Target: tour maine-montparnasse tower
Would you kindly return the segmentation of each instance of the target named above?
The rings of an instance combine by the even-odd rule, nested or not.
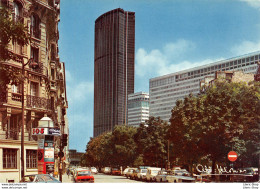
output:
[[[128,94],[134,93],[134,68],[135,46],[135,13],[118,8],[105,13],[96,19],[95,24],[95,55],[94,59],[95,63],[94,70],[94,137],[106,132],[112,131],[115,125],[122,125],[127,124],[127,98]]]

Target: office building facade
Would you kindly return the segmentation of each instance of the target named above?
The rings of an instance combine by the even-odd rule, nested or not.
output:
[[[256,52],[241,56],[216,62],[202,66],[193,68],[162,76],[150,79],[149,83],[150,105],[150,116],[159,117],[165,121],[169,121],[171,114],[171,109],[175,106],[175,102],[179,99],[183,99],[186,95],[187,96],[191,93],[195,95],[200,92],[200,82],[207,76],[214,76],[216,71],[242,71],[245,73],[255,73],[257,69],[257,64],[260,60],[260,52]]]
[[[128,95],[128,125],[135,126],[140,126],[141,123],[145,123],[145,121],[149,119],[149,93],[139,92],[137,93],[136,93]]]
[[[127,100],[128,94],[134,93],[134,68],[135,46],[135,13],[125,11],[119,8],[105,13],[95,20],[95,55],[94,62],[95,60],[94,71],[94,137],[106,132],[112,131],[115,125],[122,125],[127,124]]]

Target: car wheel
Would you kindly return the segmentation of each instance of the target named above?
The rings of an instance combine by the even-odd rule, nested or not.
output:
[[[160,181],[161,182],[163,182],[161,178]]]

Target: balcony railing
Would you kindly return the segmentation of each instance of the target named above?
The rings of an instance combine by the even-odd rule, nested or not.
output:
[[[32,108],[50,109],[51,109],[50,102],[51,101],[45,98],[41,97],[34,96],[28,95],[27,96],[27,107]]]
[[[10,139],[17,140],[19,139],[19,130],[17,129],[8,129],[6,132],[6,139]]]
[[[12,93],[12,99],[13,101],[22,102],[22,94],[16,93]]]

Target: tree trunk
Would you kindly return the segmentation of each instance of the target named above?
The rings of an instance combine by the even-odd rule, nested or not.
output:
[[[214,181],[215,179],[215,174],[214,176],[215,173],[216,161],[217,160],[213,158],[212,161],[212,175],[213,173],[212,177]]]

